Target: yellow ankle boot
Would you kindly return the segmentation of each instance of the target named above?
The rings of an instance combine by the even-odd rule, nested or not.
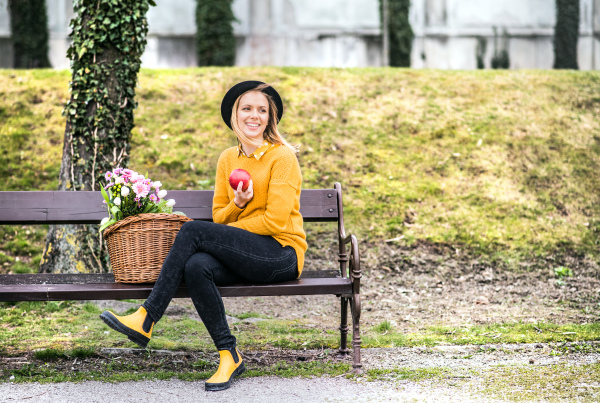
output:
[[[229,388],[234,377],[240,375],[246,370],[241,355],[238,350],[235,348],[228,350],[219,350],[220,358],[220,363],[217,371],[210,379],[205,382],[205,390],[210,391],[216,391]]]
[[[150,339],[154,323],[144,307],[140,307],[135,313],[125,316],[119,316],[105,310],[99,317],[111,328],[128,336],[129,340],[133,341],[141,347],[145,349]]]

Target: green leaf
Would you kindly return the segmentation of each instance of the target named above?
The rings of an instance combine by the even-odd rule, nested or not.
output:
[[[82,47],[78,52],[78,56],[80,60],[81,59],[83,55],[87,52],[87,48],[86,47]]]
[[[140,214],[144,214],[149,212],[149,211],[152,207],[153,206],[149,203],[147,204],[146,204],[140,213]]]
[[[154,0],[148,0],[148,2],[150,6],[154,6],[155,7],[157,5]]]
[[[102,185],[101,187],[101,193],[103,197],[107,204],[110,202],[108,195],[106,191]]]
[[[99,232],[103,231],[104,229],[113,224],[117,222],[118,221],[114,218],[108,221],[103,225],[99,228]]]

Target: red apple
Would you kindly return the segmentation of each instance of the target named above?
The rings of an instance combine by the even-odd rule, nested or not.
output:
[[[231,186],[234,190],[237,190],[240,181],[243,182],[242,189],[244,191],[246,191],[249,185],[249,182],[251,178],[250,174],[246,171],[242,169],[236,169],[232,171],[232,172],[229,178],[229,182]]]

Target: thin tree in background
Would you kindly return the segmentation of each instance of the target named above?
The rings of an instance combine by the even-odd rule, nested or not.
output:
[[[382,27],[388,27],[387,30],[381,29],[387,32],[388,36],[386,43],[389,50],[387,55],[387,59],[390,66],[399,67],[410,67],[411,61],[412,42],[414,37],[414,33],[410,24],[409,20],[410,0],[380,0],[380,12]],[[386,2],[387,10],[383,7]]]
[[[379,0],[379,7],[381,19],[382,34],[387,33],[388,37],[384,38],[384,42],[388,49],[388,54],[383,56],[385,62],[387,55],[387,61],[390,66],[399,67],[410,67],[410,56],[412,49],[412,42],[415,35],[408,19],[410,8],[410,0]]]
[[[236,48],[236,41],[234,35],[232,23],[236,20],[232,8],[233,0],[197,0],[196,17],[196,22],[197,32],[196,36],[198,63],[199,66],[231,66],[235,64]]]
[[[44,68],[51,67],[48,57],[48,38],[47,15],[45,0],[8,0],[8,6],[10,17],[11,38],[13,46],[13,50],[14,58],[13,67],[18,68]]]
[[[71,45],[67,53],[71,63],[70,99],[63,111],[67,118],[58,190],[80,191],[85,190],[99,190],[103,173],[117,166],[125,167],[128,163],[131,131],[133,127],[133,111],[136,106],[135,91],[142,54],[145,48],[148,27],[146,15],[150,4],[154,5],[153,0],[75,0],[74,7],[76,16],[72,21]],[[50,226],[39,271],[56,273],[105,272],[108,268],[108,254],[98,231],[98,225],[67,225],[63,226]]]
[[[580,7],[579,0],[556,0],[556,22],[554,34],[554,69],[578,69],[577,52],[577,45],[579,33],[580,15]]]

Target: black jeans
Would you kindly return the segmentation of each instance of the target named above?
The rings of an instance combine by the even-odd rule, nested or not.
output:
[[[187,285],[191,298],[198,313],[219,351],[235,347],[237,341],[229,329],[222,300],[216,286],[245,281],[267,283],[292,280],[298,276],[296,252],[291,246],[283,247],[271,236],[258,235],[245,230],[225,225],[202,221],[191,221],[185,223],[180,230],[164,262],[158,279],[149,297],[143,304],[154,323],[160,320],[183,279]]]

